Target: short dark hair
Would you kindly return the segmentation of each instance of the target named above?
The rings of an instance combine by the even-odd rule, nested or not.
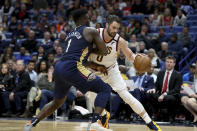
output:
[[[170,55],[166,57],[165,60],[170,59],[174,61],[175,64],[176,62],[176,58],[174,56]]]
[[[36,63],[32,60],[30,60],[29,59],[28,64],[33,63],[35,64]]]
[[[109,24],[113,23],[115,20],[117,23],[121,23],[121,21],[119,17],[115,15],[110,15],[106,18],[106,22]]]
[[[82,18],[88,13],[87,10],[83,9],[77,9],[72,12],[73,19],[75,23],[77,22]]]

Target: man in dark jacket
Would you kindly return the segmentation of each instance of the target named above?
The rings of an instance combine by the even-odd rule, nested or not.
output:
[[[166,70],[160,71],[157,76],[157,80],[155,84],[155,89],[148,90],[147,93],[147,97],[149,102],[149,106],[151,107],[152,111],[155,111],[161,108],[163,108],[163,107],[168,109],[169,117],[170,115],[170,120],[173,120],[177,103],[178,103],[180,92],[181,87],[182,83],[182,77],[180,73],[175,70],[174,71],[175,62],[176,64],[176,59],[172,56],[167,56],[165,62]],[[153,112],[155,113],[157,112]]]
[[[5,116],[10,116],[11,114],[11,101],[15,102],[16,108],[16,114],[17,116],[21,114],[22,108],[22,99],[28,98],[27,97],[27,95],[32,85],[32,83],[28,73],[25,70],[24,62],[21,60],[17,60],[16,65],[16,73],[17,71],[15,78],[15,86],[12,91],[8,92],[4,94],[3,95],[3,100],[5,107],[7,111],[7,112],[2,115]]]

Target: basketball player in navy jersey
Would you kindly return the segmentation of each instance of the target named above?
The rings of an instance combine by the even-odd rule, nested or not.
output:
[[[66,98],[66,95],[71,85],[73,85],[79,89],[82,93],[86,93],[88,91],[92,91],[98,94],[95,100],[95,110],[93,114],[92,122],[88,127],[88,131],[113,131],[105,128],[99,123],[100,116],[108,101],[110,96],[111,88],[108,84],[105,83],[98,77],[96,75],[85,68],[86,62],[88,57],[90,53],[93,53],[103,55],[107,55],[107,49],[103,40],[101,39],[97,30],[89,27],[89,19],[87,14],[87,10],[79,9],[73,12],[73,18],[77,27],[77,28],[69,33],[66,39],[66,45],[61,60],[56,64],[54,72],[55,87],[54,94],[54,99],[43,108],[38,115],[25,125],[24,131],[31,131],[31,128],[35,126],[41,120],[50,115],[63,104]],[[93,43],[97,46],[96,50],[93,50]]]

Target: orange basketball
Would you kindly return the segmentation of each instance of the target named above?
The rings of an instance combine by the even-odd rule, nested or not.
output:
[[[137,55],[135,58],[134,62],[134,66],[137,72],[144,73],[148,71],[149,70],[151,66],[151,62],[150,58],[146,55]]]

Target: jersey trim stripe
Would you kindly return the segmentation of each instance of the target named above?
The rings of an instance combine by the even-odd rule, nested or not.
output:
[[[91,71],[89,71],[85,66],[84,67],[82,63],[84,59],[87,55],[89,50],[87,46],[83,51],[81,57],[80,56],[80,61],[77,61],[77,68],[81,73],[82,74],[87,78],[91,73]]]
[[[116,45],[116,51],[118,51],[118,48],[120,36],[119,35]]]

